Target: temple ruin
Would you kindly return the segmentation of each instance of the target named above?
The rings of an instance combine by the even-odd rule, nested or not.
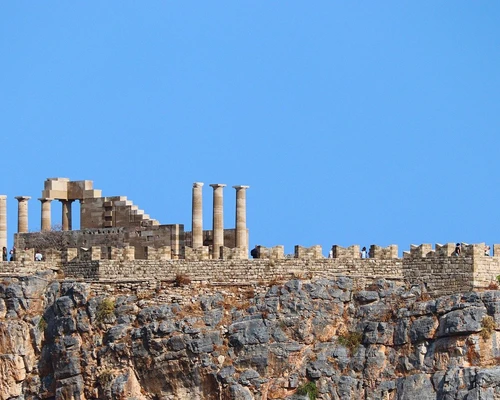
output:
[[[29,196],[18,196],[18,229],[13,241],[17,249],[40,247],[40,238],[52,231],[51,210],[53,200],[61,202],[61,220],[65,248],[88,248],[100,246],[104,258],[110,258],[111,247],[133,247],[135,252],[134,257],[138,259],[147,258],[148,249],[159,249],[168,250],[172,259],[183,259],[187,254],[198,254],[201,259],[219,259],[229,252],[232,258],[248,259],[248,230],[246,224],[246,190],[249,186],[238,185],[233,187],[236,191],[236,220],[234,229],[224,229],[223,189],[226,184],[211,184],[213,191],[213,229],[203,231],[202,189],[204,183],[194,182],[192,190],[192,231],[185,231],[184,224],[162,224],[145,213],[124,196],[103,197],[100,190],[93,189],[93,182],[89,180],[72,181],[67,178],[50,178],[45,181],[41,196],[41,232],[28,232],[28,206]],[[0,246],[6,246],[7,231],[6,224],[6,196],[0,196]],[[76,200],[80,204],[80,229],[73,230],[72,205]]]

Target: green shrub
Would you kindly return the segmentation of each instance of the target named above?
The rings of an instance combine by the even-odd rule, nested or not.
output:
[[[318,394],[318,390],[315,382],[313,381],[309,381],[303,385],[298,388],[296,393],[300,395],[308,395],[308,396],[310,400],[315,400]]]
[[[37,327],[40,332],[44,332],[47,327],[47,322],[43,316],[42,316],[38,322]]]
[[[361,343],[362,339],[362,333],[356,332],[349,332],[348,334],[344,335],[338,337],[338,343],[343,346],[344,346],[349,349],[351,355],[353,355],[356,351]]]
[[[183,274],[177,274],[175,280],[175,286],[180,287],[188,285],[191,283],[191,280],[187,275]]]
[[[99,322],[103,322],[113,315],[114,313],[115,303],[114,299],[108,298],[104,298],[97,308],[96,319]]]
[[[480,333],[481,337],[485,340],[489,339],[492,335],[493,332],[495,328],[495,322],[493,317],[489,316],[484,316],[481,323],[482,327],[482,329]]]

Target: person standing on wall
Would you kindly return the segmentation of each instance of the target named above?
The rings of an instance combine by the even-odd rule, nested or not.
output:
[[[7,247],[3,247],[2,254],[2,261],[8,261]]]
[[[454,255],[457,256],[459,256],[461,253],[461,244],[459,243],[457,243],[455,249]]]
[[[360,258],[364,259],[367,258],[367,252],[366,247],[363,247],[360,253]]]

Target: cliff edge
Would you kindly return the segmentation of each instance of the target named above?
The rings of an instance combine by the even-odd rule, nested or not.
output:
[[[174,282],[159,282],[155,290],[134,282],[117,284],[89,283],[61,279],[51,270],[30,275],[0,278],[0,400],[43,399],[208,399],[262,399],[364,399],[377,400],[400,399],[455,399],[472,400],[500,398],[500,336],[496,329],[500,321],[500,290],[470,292],[431,298],[422,286],[407,286],[383,279],[364,287],[357,287],[353,280],[346,277],[310,280],[301,279],[257,285],[221,286],[193,284],[179,276]]]

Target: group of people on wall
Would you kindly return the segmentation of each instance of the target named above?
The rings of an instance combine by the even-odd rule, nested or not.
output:
[[[16,261],[16,249],[14,246],[10,251],[8,255],[7,248],[4,246],[2,250],[2,261]],[[43,257],[42,253],[38,250],[36,250],[34,257],[34,261],[43,261]]]

